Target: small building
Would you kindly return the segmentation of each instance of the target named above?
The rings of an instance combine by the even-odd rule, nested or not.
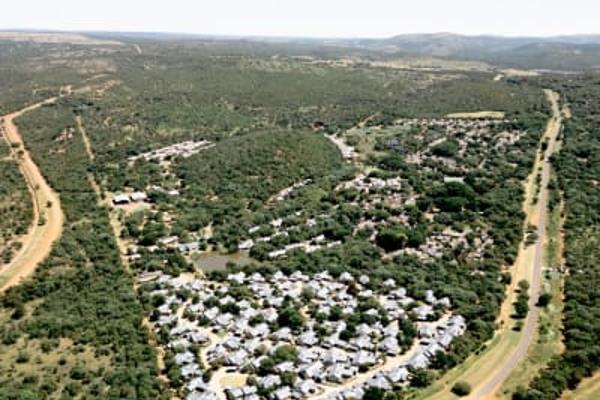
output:
[[[131,201],[129,195],[125,194],[120,194],[113,196],[113,197],[112,201],[114,205],[120,205],[129,204]]]
[[[179,244],[177,246],[177,250],[180,252],[185,254],[198,251],[199,249],[199,242],[189,242],[191,243]]]
[[[314,381],[309,379],[310,380],[300,380],[294,385],[294,389],[300,393],[304,396],[309,396],[313,395],[317,393],[319,389],[315,382]]]
[[[350,378],[354,376],[358,372],[358,368],[355,366],[350,366],[343,364],[335,364],[328,369],[327,374],[327,379],[331,382],[337,383],[341,383]]]
[[[369,379],[366,383],[368,387],[372,387],[381,389],[385,391],[391,390],[392,386],[389,380],[382,374],[377,374]]]
[[[366,351],[360,351],[356,353],[355,353],[353,358],[352,359],[352,363],[353,365],[357,365],[362,367],[366,366],[370,366],[374,365],[377,361],[377,360],[374,353]]]
[[[147,201],[148,199],[148,197],[146,193],[144,192],[133,192],[135,193],[131,193],[130,197],[132,202],[140,202]]]
[[[436,334],[436,333],[432,326],[428,325],[424,325],[418,328],[418,337],[420,338],[424,338],[428,339],[433,338]]]
[[[179,239],[177,236],[169,236],[167,237],[161,238],[157,241],[159,245],[166,246],[173,246],[177,244]]]
[[[280,386],[281,384],[281,379],[279,375],[268,375],[263,377],[259,377],[257,381],[258,386],[265,389],[269,389]]]
[[[404,382],[408,379],[410,374],[409,373],[408,369],[406,367],[402,366],[402,367],[395,368],[389,371],[385,372],[386,378],[394,385],[398,385]]]
[[[286,400],[291,398],[292,397],[292,393],[291,389],[287,386],[285,386],[278,389],[274,392],[272,394],[272,399],[275,400]]]
[[[423,369],[428,367],[430,363],[429,358],[422,352],[418,352],[420,353],[417,353],[410,359],[408,364],[411,368],[416,369]]]
[[[430,305],[424,304],[418,307],[414,310],[416,315],[417,319],[421,321],[425,321],[429,319],[429,317],[433,315],[434,313],[433,309]]]
[[[343,400],[358,400],[362,399],[365,393],[364,389],[360,386],[356,386],[342,392],[342,396]]]
[[[444,183],[464,183],[464,177],[455,177],[448,176],[444,177]]]
[[[254,245],[254,241],[251,239],[249,239],[244,241],[239,244],[238,249],[241,251],[246,251],[251,250]]]
[[[311,379],[320,380],[322,377],[324,365],[321,361],[317,361],[311,364],[307,364],[300,368],[300,375],[307,379]]]
[[[389,336],[379,343],[379,349],[385,353],[389,356],[395,356],[399,354],[401,350],[396,337],[394,336]]]

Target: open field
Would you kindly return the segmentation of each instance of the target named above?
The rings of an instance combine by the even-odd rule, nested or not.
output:
[[[505,69],[501,70],[502,73],[508,77],[535,77],[540,75],[539,71],[508,68],[510,69]]]
[[[459,113],[452,113],[445,116],[448,118],[466,118],[481,119],[485,118],[502,119],[505,117],[505,113],[496,111],[479,111],[481,112]]]
[[[50,43],[55,44],[63,43],[67,44],[84,45],[121,45],[123,44],[117,41],[97,39],[77,33],[68,33],[50,32],[46,33],[42,32],[20,32],[0,31],[0,40],[4,40],[20,42]]]

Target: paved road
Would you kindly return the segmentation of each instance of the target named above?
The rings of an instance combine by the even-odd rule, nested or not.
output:
[[[11,147],[12,157],[19,161],[19,167],[27,182],[32,198],[34,206],[34,217],[30,230],[23,238],[23,246],[11,262],[0,271],[0,292],[18,284],[22,279],[32,274],[39,263],[43,261],[50,252],[53,244],[61,235],[64,219],[59,197],[47,183],[39,168],[34,162],[24,146],[23,140],[14,121],[18,117],[27,112],[38,108],[45,104],[55,102],[58,97],[54,97],[28,107],[3,117],[3,136],[9,144],[18,145],[18,149]],[[19,155],[17,150],[22,148],[23,154]],[[38,224],[42,217],[45,224]],[[52,203],[51,207],[47,206],[48,201]]]
[[[539,313],[536,303],[540,293],[543,262],[543,254],[546,231],[546,225],[548,193],[547,186],[550,175],[550,167],[549,158],[555,147],[556,140],[562,125],[562,118],[559,105],[559,95],[547,89],[545,93],[552,105],[553,116],[548,124],[545,136],[549,138],[548,146],[542,161],[542,174],[540,195],[537,203],[538,219],[537,229],[538,239],[535,245],[535,250],[532,268],[533,272],[530,288],[530,298],[529,302],[530,310],[522,328],[523,333],[515,350],[504,359],[504,364],[498,367],[493,375],[489,376],[484,384],[479,387],[468,399],[479,400],[491,398],[500,386],[524,357],[536,331]]]

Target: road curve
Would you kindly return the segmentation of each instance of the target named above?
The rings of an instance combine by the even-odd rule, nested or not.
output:
[[[3,116],[2,133],[5,139],[11,147],[11,155],[18,163],[32,196],[33,206],[33,221],[28,233],[22,238],[23,246],[11,262],[0,270],[0,293],[13,286],[19,284],[21,280],[31,275],[39,263],[43,261],[51,251],[53,243],[61,236],[64,220],[64,215],[62,210],[59,196],[49,185],[26,149],[22,138],[14,120],[25,113],[36,109],[42,106],[56,101],[58,97],[53,97],[25,108],[16,112]]]
[[[552,117],[547,126],[545,136],[549,139],[547,148],[543,156],[539,199],[536,205],[538,217],[537,229],[538,239],[535,244],[534,255],[532,266],[533,272],[530,284],[530,298],[529,302],[530,310],[522,328],[522,333],[517,346],[503,361],[503,365],[498,365],[493,375],[488,376],[485,382],[481,382],[469,399],[474,400],[481,400],[493,398],[500,385],[505,381],[512,371],[524,358],[531,343],[538,324],[539,311],[536,305],[540,293],[543,262],[543,254],[546,231],[548,192],[547,186],[550,176],[550,164],[549,159],[555,148],[555,144],[562,125],[562,116],[559,104],[559,96],[556,92],[545,90],[546,95],[552,106]]]

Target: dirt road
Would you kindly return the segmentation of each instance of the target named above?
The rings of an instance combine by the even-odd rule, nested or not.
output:
[[[59,196],[53,190],[46,181],[41,172],[30,156],[29,152],[25,149],[22,138],[15,124],[14,120],[23,114],[38,108],[45,104],[56,102],[56,96],[3,117],[3,136],[11,146],[12,157],[18,161],[20,169],[27,182],[34,203],[33,212],[34,217],[29,231],[23,238],[23,246],[10,263],[0,271],[0,292],[5,291],[33,273],[37,265],[45,259],[50,252],[53,244],[61,235],[64,221],[64,215],[62,210]]]
[[[76,122],[79,132],[81,133],[83,142],[89,159],[92,161],[96,158],[93,152],[90,140],[85,129],[83,125],[81,116],[76,116]]]
[[[496,366],[495,371],[476,387],[474,392],[468,399],[479,400],[493,398],[495,392],[525,355],[534,335],[537,326],[539,311],[535,304],[540,293],[543,262],[543,254],[546,232],[548,192],[547,186],[550,175],[550,165],[549,158],[554,150],[556,141],[562,125],[562,115],[559,105],[559,97],[557,93],[546,90],[546,95],[552,105],[553,115],[547,126],[545,136],[549,140],[547,149],[539,162],[542,167],[540,192],[539,199],[536,205],[538,239],[535,244],[533,260],[531,266],[530,298],[529,302],[530,310],[522,328],[522,334],[515,349],[503,359],[502,364]]]

